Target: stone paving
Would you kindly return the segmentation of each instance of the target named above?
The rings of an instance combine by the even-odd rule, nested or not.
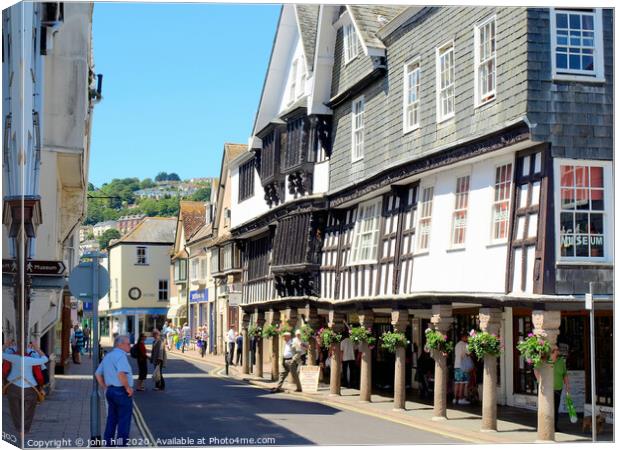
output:
[[[53,440],[62,447],[78,447],[80,442],[86,443],[90,437],[90,400],[92,389],[92,359],[87,355],[83,355],[81,364],[70,364],[67,373],[63,375],[56,375],[56,381],[55,388],[42,404],[37,406],[31,430],[25,437],[25,447],[34,447],[42,441],[49,442]],[[5,396],[3,400],[2,420],[3,436],[4,440],[9,442],[12,440],[11,436],[18,436],[11,420]],[[102,391],[101,405],[101,435],[105,427],[106,415],[106,406]],[[134,419],[131,426],[130,437],[137,437],[141,436]]]

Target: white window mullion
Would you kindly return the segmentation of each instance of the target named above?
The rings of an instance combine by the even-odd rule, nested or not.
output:
[[[454,116],[454,97],[455,93],[454,88],[454,48],[452,42],[446,45],[437,49],[437,112],[438,122],[446,120]]]
[[[354,162],[363,158],[364,156],[364,113],[365,107],[364,100],[364,96],[352,101],[352,161]]]

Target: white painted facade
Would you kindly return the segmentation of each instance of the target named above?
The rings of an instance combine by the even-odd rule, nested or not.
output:
[[[264,199],[264,190],[261,184],[258,172],[254,168],[254,193],[255,194],[239,203],[239,166],[254,155],[249,152],[230,162],[230,175],[231,183],[230,187],[231,205],[231,210],[230,227],[234,228],[242,224],[260,216],[270,209]]]
[[[504,293],[508,242],[506,241],[493,242],[492,237],[492,210],[496,167],[510,163],[514,166],[514,154],[507,154],[499,157],[484,159],[480,161],[430,175],[421,179],[418,197],[419,203],[421,190],[427,187],[434,187],[429,250],[419,251],[414,259],[414,269],[410,280],[412,292],[426,292],[437,291],[440,286],[442,292]],[[457,248],[450,246],[455,200],[456,179],[464,175],[470,175],[470,184],[465,245]],[[481,264],[471,264],[478,260]],[[417,250],[419,242],[415,242]]]
[[[3,197],[22,195],[39,195],[43,222],[38,228],[36,238],[31,241],[30,257],[36,260],[63,261],[69,272],[79,261],[79,226],[85,214],[92,114],[95,101],[91,95],[94,85],[91,33],[93,4],[84,3],[63,3],[63,14],[50,14],[44,3],[21,2],[3,11],[3,129],[7,138],[3,148],[7,158],[3,162]],[[60,317],[65,280],[61,277],[34,277],[28,328],[35,338],[41,336],[53,327]],[[11,335],[13,328],[14,314],[12,301],[3,301],[4,331]],[[14,258],[14,249],[3,226],[3,258]],[[3,279],[3,298],[13,298],[13,289]],[[46,36],[46,46],[42,50],[42,33]],[[18,164],[23,158],[25,165]]]

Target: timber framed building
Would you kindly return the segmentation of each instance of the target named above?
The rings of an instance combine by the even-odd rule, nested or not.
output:
[[[424,331],[429,325],[452,336],[473,328],[496,329],[506,347],[498,361],[497,403],[536,408],[536,379],[516,350],[516,343],[530,332],[546,332],[567,356],[570,377],[582,386],[578,410],[589,404],[589,332],[583,296],[592,289],[596,297],[597,403],[611,411],[613,357],[611,348],[613,276],[613,118],[612,11],[607,9],[338,6],[284,5],[248,151],[232,161],[232,236],[240,247],[243,273],[242,324],[286,323],[294,327],[304,323],[342,328],[345,323],[371,326],[375,335],[394,329],[405,332],[414,345],[406,350],[413,362],[424,345]],[[394,386],[394,356],[373,350],[373,386]],[[414,368],[407,362],[407,382]]]

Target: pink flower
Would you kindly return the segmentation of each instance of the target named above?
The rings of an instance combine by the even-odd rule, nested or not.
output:
[[[469,334],[471,337],[472,335],[472,337],[476,335],[476,332],[472,329]]]
[[[533,333],[529,333],[528,336],[528,337],[532,337],[535,335]]]
[[[532,362],[532,360],[528,358],[527,360],[526,360],[528,364],[531,364]]]
[[[542,340],[540,340],[538,341],[540,345],[544,345],[544,341]]]

